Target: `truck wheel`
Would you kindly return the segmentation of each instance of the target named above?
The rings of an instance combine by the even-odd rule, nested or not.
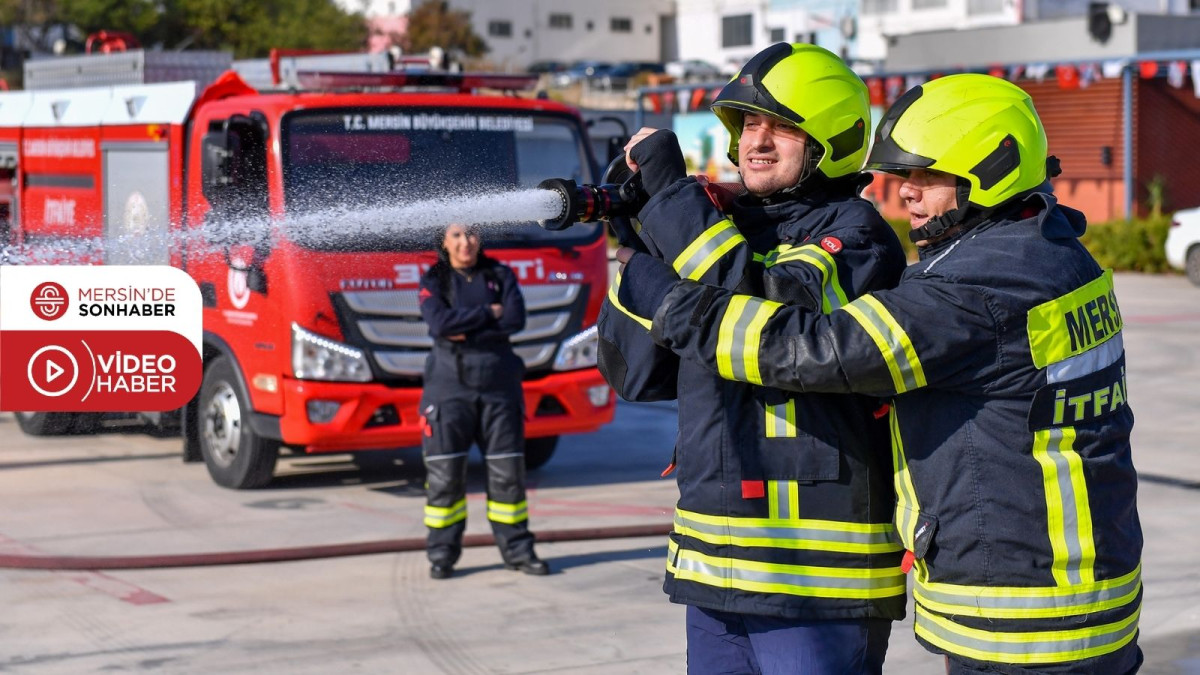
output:
[[[217,357],[205,371],[199,397],[198,418],[200,450],[211,477],[218,485],[235,489],[251,489],[265,486],[272,479],[279,448],[278,442],[259,437],[254,431],[250,422],[250,405],[241,392],[240,382],[233,366],[227,357]]]
[[[1188,252],[1185,263],[1185,268],[1188,279],[1195,285],[1200,286],[1200,245],[1192,247]]]
[[[53,436],[73,434],[92,434],[98,429],[102,413],[56,413],[34,412],[17,412],[16,416],[18,424],[24,433],[33,436]]]
[[[548,437],[528,438],[525,442],[525,461],[527,470],[534,470],[542,467],[550,460],[556,449],[559,438],[558,436],[546,436]]]

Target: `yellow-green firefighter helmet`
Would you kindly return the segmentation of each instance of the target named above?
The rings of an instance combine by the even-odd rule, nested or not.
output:
[[[865,169],[898,172],[919,169],[936,170],[959,177],[969,183],[968,202],[988,210],[1046,181],[1047,139],[1043,126],[1028,94],[1009,81],[982,74],[956,74],[934,80],[909,90],[895,102],[880,122]]]
[[[777,43],[756,54],[720,92],[712,104],[713,111],[731,135],[729,157],[736,164],[738,160],[738,145],[742,130],[742,113],[751,112],[770,115],[796,125],[820,145],[823,151],[815,168],[829,178],[843,176],[860,171],[866,154],[871,123],[868,91],[862,80],[835,54],[815,45]]]

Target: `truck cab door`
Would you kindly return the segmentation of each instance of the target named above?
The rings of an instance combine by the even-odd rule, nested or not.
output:
[[[270,253],[271,227],[267,170],[267,150],[269,131],[266,117],[257,111],[247,115],[233,115],[226,119],[211,121],[202,142],[201,173],[202,191],[211,208],[206,219],[205,230],[209,243],[222,246],[229,267],[246,272],[250,290],[266,294],[267,289],[265,272],[263,266]]]

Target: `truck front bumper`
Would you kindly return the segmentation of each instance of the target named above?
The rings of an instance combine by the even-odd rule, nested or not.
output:
[[[279,419],[281,440],[286,444],[302,448],[309,453],[335,452],[415,446],[422,442],[418,408],[421,388],[395,388],[373,383],[347,383],[285,379],[283,383],[284,413]],[[614,418],[615,398],[597,369],[559,372],[523,383],[526,412],[526,436],[531,438],[594,431]]]

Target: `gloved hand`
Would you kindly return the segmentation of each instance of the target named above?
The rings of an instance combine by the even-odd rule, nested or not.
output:
[[[637,252],[629,256],[622,273],[622,280],[618,293],[618,299],[627,310],[638,316],[652,320],[665,297],[680,279],[671,266],[649,254]]]
[[[686,177],[686,164],[676,136],[673,131],[666,129],[659,129],[640,139],[637,134],[627,152],[631,166],[636,166],[641,178],[643,189],[651,197],[678,180]]]

